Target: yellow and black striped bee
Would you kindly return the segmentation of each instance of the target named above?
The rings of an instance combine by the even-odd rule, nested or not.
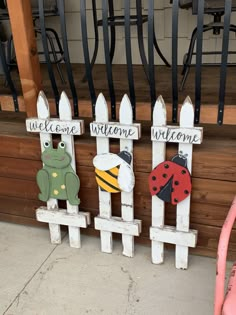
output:
[[[118,154],[108,153],[98,155],[93,159],[93,163],[95,167],[95,174],[97,183],[101,190],[106,191],[112,193],[118,193],[122,191],[127,192],[131,192],[133,189],[135,181],[133,171],[130,165],[132,158],[131,154],[126,151],[122,151]]]

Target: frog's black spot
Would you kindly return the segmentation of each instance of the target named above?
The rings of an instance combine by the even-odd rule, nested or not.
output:
[[[156,179],[156,177],[154,176],[152,176],[152,180],[155,181]]]
[[[184,190],[184,192],[186,195],[190,193],[189,192],[188,190]]]
[[[153,189],[153,191],[157,191],[157,187],[154,186]]]
[[[177,186],[180,184],[178,183],[180,182],[176,181],[173,183]]]
[[[163,166],[167,169],[170,167],[168,166],[170,165],[166,164]]]
[[[186,174],[186,170],[182,170],[181,172],[182,174]]]
[[[167,178],[168,175],[164,173],[162,176],[164,177],[162,178]]]

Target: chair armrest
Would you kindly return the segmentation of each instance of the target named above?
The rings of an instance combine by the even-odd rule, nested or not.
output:
[[[232,204],[224,223],[221,232],[218,245],[217,257],[216,274],[215,298],[214,309],[214,315],[220,315],[221,313],[222,307],[224,300],[224,284],[225,280],[226,262],[228,248],[229,240],[231,232],[234,222],[236,218],[236,195],[235,197]]]

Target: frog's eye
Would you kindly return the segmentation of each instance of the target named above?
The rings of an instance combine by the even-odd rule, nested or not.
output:
[[[60,142],[58,146],[60,147],[58,148],[64,149],[65,147],[65,143],[64,142]]]
[[[46,141],[44,143],[44,147],[47,148],[51,147],[50,146],[50,142]]]

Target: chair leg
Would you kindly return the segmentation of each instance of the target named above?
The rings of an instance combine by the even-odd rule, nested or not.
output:
[[[160,57],[167,67],[171,67],[171,66],[162,53],[157,43],[157,41],[156,36],[154,31],[154,35],[153,42],[154,46],[157,53]]]

